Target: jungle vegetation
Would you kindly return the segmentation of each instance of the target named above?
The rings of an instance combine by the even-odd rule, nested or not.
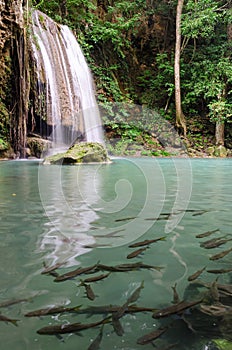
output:
[[[232,63],[231,59],[232,39],[232,0],[93,0],[32,0],[25,2],[25,13],[30,17],[30,11],[34,8],[41,10],[59,23],[68,25],[74,32],[83,50],[94,76],[99,103],[115,102],[140,105],[156,110],[166,119],[172,123],[186,140],[188,145],[200,151],[204,150],[208,145],[224,145],[228,148],[232,148],[232,130],[231,126],[232,108]],[[115,120],[105,120],[106,132],[117,134],[122,138],[136,138],[139,132],[135,126]],[[4,99],[0,100],[1,106],[1,114],[6,114]],[[3,124],[0,124],[0,133],[4,136]]]

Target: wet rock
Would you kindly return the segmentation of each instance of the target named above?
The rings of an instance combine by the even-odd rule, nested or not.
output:
[[[76,144],[69,148],[70,149],[66,152],[47,157],[44,161],[44,164],[60,164],[64,165],[71,164],[90,163],[109,162],[110,160],[108,156],[107,152],[105,148],[102,144],[93,142],[84,142],[82,143]]]
[[[35,135],[32,137],[28,137],[27,140],[27,146],[28,146],[26,154],[28,155],[26,156],[32,156],[37,158],[41,158],[43,153],[47,151],[51,148],[52,144],[51,141],[44,139],[40,138],[42,137],[38,137]]]

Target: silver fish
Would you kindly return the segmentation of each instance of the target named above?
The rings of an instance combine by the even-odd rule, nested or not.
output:
[[[178,304],[180,301],[180,299],[176,289],[177,283],[175,283],[175,285],[171,287],[173,290],[173,299],[172,303],[174,304]]]
[[[166,240],[166,236],[161,236],[163,237],[155,238],[157,239],[146,240],[139,242],[134,243],[128,246],[131,248],[134,248],[146,245],[149,245],[153,243],[157,242],[161,240]]]
[[[96,269],[99,263],[98,263],[91,266],[83,268],[80,268],[80,267],[72,271],[66,273],[55,278],[54,282],[59,282],[67,280],[73,278],[77,276],[88,272]]]
[[[134,251],[131,253],[127,255],[127,259],[131,259],[137,257],[139,255],[149,247],[144,247],[146,248],[141,248],[135,251]]]
[[[115,332],[118,336],[122,336],[124,334],[124,330],[122,326],[118,317],[117,318],[115,314],[113,314],[112,317],[112,324]]]
[[[18,319],[14,319],[8,318],[8,317],[1,314],[0,315],[0,321],[6,322],[7,323],[11,323],[16,326],[18,326],[17,322],[19,321]]]
[[[196,277],[199,277],[203,272],[206,268],[206,267],[203,268],[197,271],[193,274],[188,277],[188,281],[192,281],[196,279],[198,278]]]
[[[79,323],[66,324],[52,325],[46,326],[38,330],[37,333],[43,335],[54,335],[71,333],[75,333],[80,332],[87,329],[97,327],[97,326],[111,322],[111,318],[107,318],[100,321],[92,323],[87,324]]]
[[[216,231],[221,231],[218,229],[214,229],[216,230],[209,231],[199,234],[194,237],[199,238],[203,238],[211,235],[212,234],[218,232]]]
[[[202,300],[200,300],[189,302],[182,300],[180,303],[164,308],[153,313],[152,317],[155,318],[160,318],[169,316],[173,314],[177,314],[200,303],[201,303]]]
[[[208,273],[219,274],[227,273],[232,271],[232,268],[227,268],[229,269],[213,269],[207,270]]]
[[[97,336],[90,345],[87,350],[98,350],[100,348],[100,344],[103,336],[103,330],[104,324],[103,324],[98,335]]]
[[[147,344],[151,342],[159,337],[168,330],[168,327],[164,327],[166,328],[159,328],[137,339],[137,344],[143,345]]]
[[[81,280],[81,284],[79,285],[84,286],[86,293],[88,299],[90,300],[94,300],[96,296],[95,295],[90,285],[85,283],[82,281]]]
[[[232,251],[232,248],[229,249],[224,251],[220,253],[214,255],[210,257],[210,260],[217,260],[222,258],[228,254]]]

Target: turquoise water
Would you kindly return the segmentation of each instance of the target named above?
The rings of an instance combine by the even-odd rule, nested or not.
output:
[[[76,166],[44,166],[38,161],[9,161],[0,163],[0,214],[1,220],[0,263],[1,280],[0,303],[13,299],[26,299],[26,301],[0,309],[4,316],[19,320],[17,327],[9,323],[1,322],[0,335],[0,349],[34,350],[61,349],[86,349],[99,332],[99,327],[83,331],[81,337],[74,334],[64,335],[61,340],[54,336],[39,335],[35,332],[46,325],[78,322],[89,323],[103,319],[101,315],[58,314],[58,315],[30,318],[23,316],[29,311],[52,306],[68,306],[83,305],[80,307],[115,304],[122,305],[136,288],[144,281],[144,286],[136,303],[140,306],[159,308],[172,305],[173,294],[172,287],[175,283],[180,299],[199,298],[200,289],[191,290],[187,277],[205,266],[210,269],[231,267],[232,253],[217,261],[208,260],[212,255],[232,247],[230,240],[219,248],[207,249],[200,246],[201,242],[217,235],[231,237],[232,188],[231,175],[232,159],[147,159],[117,158],[111,164]],[[176,316],[162,320],[154,319],[150,312],[124,315],[120,320],[124,330],[123,336],[117,336],[111,324],[105,324],[101,349],[137,350],[141,348],[150,349],[154,348],[152,344],[142,346],[135,343],[139,337],[171,321],[173,326],[153,343],[163,349],[167,344],[178,343],[176,349],[205,349],[212,337],[211,333],[201,332],[192,333],[183,321]],[[105,279],[91,284],[96,296],[94,301],[87,299],[79,280],[86,275],[55,284],[53,276],[41,274],[45,265],[63,264],[57,271],[60,275],[79,266],[86,267],[98,262],[113,266],[118,264],[141,262],[161,267],[160,271],[148,269],[125,272],[113,272]],[[162,237],[166,237],[165,241],[154,243],[139,256],[129,260],[126,256],[134,250],[127,246],[133,242]],[[195,235],[211,230],[221,230],[207,238],[198,240]],[[232,272],[225,274],[219,274],[219,283],[231,283]],[[204,271],[200,278],[205,282],[212,282],[217,276]],[[192,314],[186,316],[193,322]]]

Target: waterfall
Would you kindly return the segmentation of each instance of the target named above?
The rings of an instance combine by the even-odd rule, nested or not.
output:
[[[94,92],[92,76],[81,49],[72,32],[66,25],[59,25],[50,18],[41,12],[36,10],[32,15],[32,52],[36,67],[38,100],[41,105],[46,103],[46,115],[45,117],[47,125],[51,127],[52,131],[50,135],[55,148],[67,148],[79,138],[91,142],[97,142],[104,143],[102,125],[99,111]],[[45,119],[41,115],[40,118]]]

